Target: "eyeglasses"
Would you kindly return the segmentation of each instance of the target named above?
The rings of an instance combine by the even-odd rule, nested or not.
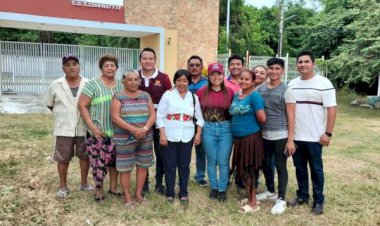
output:
[[[189,67],[200,67],[202,65],[200,64],[189,64]]]

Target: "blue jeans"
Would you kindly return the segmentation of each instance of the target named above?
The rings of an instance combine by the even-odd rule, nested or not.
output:
[[[201,142],[201,144],[195,146],[196,154],[196,172],[194,176],[194,179],[198,182],[202,180],[204,180],[205,176],[206,166],[206,157],[204,149]]]
[[[311,179],[313,187],[313,198],[315,204],[324,204],[324,196],[323,192],[324,186],[324,177],[322,157],[322,145],[319,144],[319,142],[313,142],[295,141],[297,149],[293,156],[293,160],[296,171],[296,175],[298,186],[297,197],[303,200],[309,200],[309,188],[308,171],[307,164],[309,163],[310,167]]]
[[[222,192],[226,191],[229,178],[229,163],[230,157],[233,141],[231,130],[231,126],[230,121],[212,122],[206,121],[203,128],[202,133],[202,142],[207,158],[207,171],[211,189],[216,189]],[[217,169],[219,166],[219,177],[218,179]]]

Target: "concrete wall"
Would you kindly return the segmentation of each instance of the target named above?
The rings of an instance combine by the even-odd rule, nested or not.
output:
[[[206,64],[216,61],[218,39],[219,0],[133,0],[124,0],[125,14],[125,22],[128,24],[134,24],[163,27],[166,30],[170,30],[169,33],[172,34],[173,30],[177,31],[178,39],[177,50],[177,68],[186,68],[187,60],[191,55],[198,55],[203,58]],[[175,58],[171,60],[171,56],[165,56],[165,68],[168,63],[175,64]],[[165,34],[165,51],[167,51],[167,44],[169,35]],[[172,37],[171,42],[176,41]]]

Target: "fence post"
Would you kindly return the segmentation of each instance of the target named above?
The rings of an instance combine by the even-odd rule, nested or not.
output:
[[[380,96],[380,73],[378,76],[378,85],[377,96]]]
[[[0,41],[0,97],[2,96],[3,90],[3,83],[2,85],[3,81],[2,83],[3,77],[3,73],[2,66],[3,56],[2,51],[3,53],[2,48],[2,43],[4,42]]]
[[[289,59],[289,55],[290,54],[286,53],[286,57],[285,72],[285,84],[287,84],[288,80],[288,69]]]
[[[324,68],[320,71],[322,72],[322,76],[327,78],[327,74],[325,72],[325,68]],[[321,59],[324,63],[325,60],[324,55],[322,55]]]
[[[249,56],[249,50],[246,50],[246,58],[245,69],[248,69],[250,61]]]

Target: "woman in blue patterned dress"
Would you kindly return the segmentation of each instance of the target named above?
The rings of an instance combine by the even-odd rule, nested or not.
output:
[[[111,109],[111,117],[114,124],[114,141],[116,148],[116,168],[120,173],[120,179],[124,194],[125,205],[128,209],[135,206],[129,191],[130,185],[130,174],[136,164],[137,169],[136,178],[135,201],[142,203],[147,201],[143,196],[142,190],[147,174],[147,170],[153,163],[153,155],[152,151],[153,133],[152,127],[156,119],[156,115],[152,100],[148,93],[137,89],[142,81],[136,71],[129,71],[123,75],[122,82],[124,86],[124,91],[116,93],[112,98]]]

